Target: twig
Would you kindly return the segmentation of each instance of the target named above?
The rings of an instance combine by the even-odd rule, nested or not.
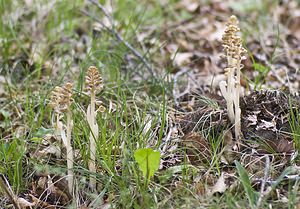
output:
[[[133,46],[126,41],[124,39],[113,27],[109,27],[102,23],[102,21],[96,17],[92,15],[88,12],[84,10],[81,10],[81,12],[87,16],[91,17],[93,19],[97,22],[103,27],[115,36],[116,39],[124,44],[136,57],[142,61],[151,75],[152,76],[154,76],[155,73],[150,64],[144,57],[144,56],[139,53]],[[93,0],[88,0],[92,3],[98,7],[101,11],[109,20],[112,26],[113,26],[113,19],[108,13],[104,7],[99,3]]]
[[[105,6],[103,6],[98,2],[94,0],[89,0],[89,1],[98,7],[102,12],[109,20],[112,25],[113,25],[113,19],[109,14],[104,7]]]
[[[17,198],[15,194],[13,192],[10,185],[9,184],[7,180],[4,176],[4,175],[0,173],[0,188],[2,188],[2,189],[7,196],[9,198],[16,209],[20,209],[21,208],[17,200]]]
[[[267,181],[270,165],[270,160],[268,155],[265,155],[266,161],[265,169],[264,173],[264,177],[262,182],[261,185],[260,195],[255,208],[260,208],[261,203],[263,199],[270,191],[266,190],[265,192],[265,186]]]

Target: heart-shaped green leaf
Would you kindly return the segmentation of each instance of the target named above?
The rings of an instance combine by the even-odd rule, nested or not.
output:
[[[135,151],[134,156],[135,159],[138,164],[140,169],[142,172],[144,177],[149,179],[149,178],[153,176],[156,171],[158,170],[160,163],[160,153],[159,151],[155,151],[149,148],[143,148]]]

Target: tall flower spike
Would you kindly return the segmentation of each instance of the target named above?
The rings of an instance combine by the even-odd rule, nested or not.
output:
[[[228,115],[230,122],[234,124],[235,128],[235,137],[240,140],[241,128],[241,111],[239,106],[240,88],[241,65],[241,61],[245,59],[246,50],[243,48],[241,39],[237,33],[241,30],[238,26],[238,20],[235,16],[231,16],[229,20],[226,24],[226,28],[223,36],[222,37],[222,45],[224,49],[225,55],[227,59],[227,67],[225,70],[225,74],[227,77],[227,82],[223,81],[219,82],[221,92],[225,99],[227,103],[227,109]]]
[[[71,144],[71,133],[73,125],[73,122],[71,116],[71,111],[70,107],[73,100],[72,97],[72,85],[71,83],[67,83],[62,87],[58,87],[60,86],[55,87],[51,95],[51,98],[50,105],[54,110],[56,114],[56,133],[60,136],[67,151],[67,159],[68,177],[67,176],[69,191],[71,194],[73,190],[73,163],[74,159],[73,154],[73,150]],[[67,119],[66,130],[64,130],[62,122],[60,120],[60,115],[64,113],[66,113],[67,117]]]
[[[103,89],[102,78],[97,68],[93,66],[91,66],[88,70],[86,77],[86,89],[87,91],[90,95],[91,101],[90,99],[90,104],[88,107],[86,117],[87,115],[87,120],[91,129],[90,136],[89,135],[90,145],[90,152],[89,169],[90,173],[91,171],[90,178],[90,186],[93,190],[96,186],[96,175],[95,177],[96,169],[96,139],[98,138],[99,134],[99,128],[97,122],[96,124],[96,119],[97,111],[95,108],[96,104],[96,100],[95,97],[96,93],[102,90]]]

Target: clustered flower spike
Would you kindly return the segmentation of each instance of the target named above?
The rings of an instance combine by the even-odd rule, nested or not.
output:
[[[231,16],[229,20],[226,24],[227,27],[222,38],[222,46],[223,46],[228,63],[228,67],[234,67],[238,59],[243,60],[245,59],[246,50],[242,45],[242,39],[236,34],[241,30],[238,26],[238,20],[236,16]]]
[[[241,110],[239,106],[240,92],[240,86],[241,68],[243,67],[241,63],[242,60],[246,59],[244,55],[248,52],[243,48],[242,44],[242,40],[237,33],[241,30],[238,26],[238,20],[235,16],[231,16],[229,20],[226,24],[226,29],[222,38],[222,45],[224,49],[225,55],[227,59],[227,66],[224,70],[227,77],[227,82],[222,80],[219,84],[221,92],[227,103],[227,110],[229,119],[232,124],[234,124],[235,130],[235,135],[236,139],[239,139],[241,134]]]
[[[50,100],[50,105],[54,110],[56,114],[56,123],[55,127],[56,129],[56,133],[58,137],[58,141],[62,141],[64,145],[66,148],[67,154],[67,158],[68,176],[67,176],[69,192],[72,193],[73,191],[73,181],[74,177],[73,170],[73,161],[74,161],[72,145],[71,144],[71,135],[73,124],[71,109],[70,109],[72,101],[73,101],[72,96],[72,87],[73,87],[71,83],[67,83],[62,87],[57,86],[53,89]],[[62,121],[61,120],[61,116],[65,113],[67,117],[67,121],[66,126],[64,126]],[[59,156],[61,151],[59,147]]]
[[[87,74],[85,78],[86,78],[86,89],[88,93],[94,92],[98,92],[102,90],[103,89],[102,78],[98,70],[95,66],[90,66],[88,70]]]
[[[73,100],[72,97],[72,84],[70,83],[66,83],[65,86],[62,87],[56,86],[52,92],[50,100],[50,105],[54,110],[57,114],[65,113],[70,106]]]
[[[90,177],[90,187],[94,189],[96,186],[96,175],[95,177],[96,169],[96,142],[98,138],[99,134],[99,128],[97,123],[96,118],[98,112],[104,112],[106,107],[102,106],[102,105],[101,101],[97,101],[95,97],[96,97],[96,93],[102,90],[103,89],[102,78],[97,68],[93,66],[90,66],[87,72],[86,79],[86,90],[89,95],[90,95],[91,101],[90,99],[90,104],[87,109],[87,115],[86,113],[87,120],[91,130],[89,138],[90,142],[90,147],[89,171],[91,172]],[[97,102],[99,106],[98,110],[96,110],[96,106]]]

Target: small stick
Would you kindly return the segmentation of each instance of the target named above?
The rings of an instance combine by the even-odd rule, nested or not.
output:
[[[258,200],[255,208],[260,208],[261,203],[263,199],[269,192],[270,191],[265,191],[265,186],[267,181],[270,165],[270,160],[268,155],[265,155],[266,163],[264,174],[264,176],[261,187],[259,199]]]

